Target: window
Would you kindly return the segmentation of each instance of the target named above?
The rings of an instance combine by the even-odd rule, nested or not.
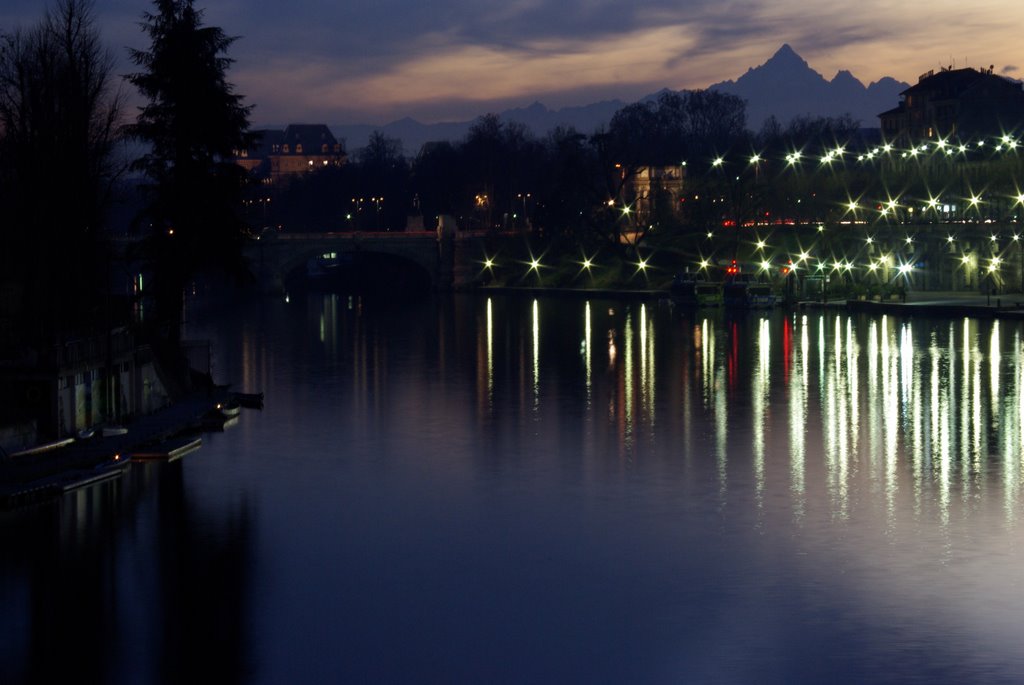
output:
[[[290,150],[289,145],[285,143],[282,147],[282,150],[284,154],[289,154]]]
[[[302,144],[300,143],[299,142],[296,146],[296,154],[302,154],[303,152]]]

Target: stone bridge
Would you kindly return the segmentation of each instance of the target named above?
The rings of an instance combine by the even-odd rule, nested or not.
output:
[[[383,254],[403,260],[412,268],[420,269],[428,275],[433,288],[443,290],[469,284],[480,271],[479,261],[486,232],[451,231],[440,237],[437,231],[407,231],[403,232],[269,233],[247,245],[244,252],[263,292],[270,294],[283,292],[286,278],[300,268],[304,268],[310,259],[326,253],[346,254],[361,253]]]

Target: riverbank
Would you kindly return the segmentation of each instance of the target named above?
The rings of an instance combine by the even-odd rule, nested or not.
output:
[[[140,417],[126,425],[127,432],[123,434],[79,440],[44,452],[12,456],[0,461],[0,508],[22,505],[52,496],[72,487],[84,485],[109,475],[115,475],[127,465],[132,450],[158,443],[190,429],[200,429],[204,417],[229,400],[230,395],[225,388],[217,388],[212,391],[192,394],[164,408]]]
[[[992,296],[973,293],[942,291],[909,292],[905,301],[889,301],[845,300],[843,305],[846,310],[854,312],[879,313],[899,316],[964,317],[987,319],[1003,319],[1024,320],[1024,293],[1004,293]],[[803,303],[807,306],[821,306],[821,303]]]
[[[853,312],[878,313],[901,316],[962,317],[1024,320],[1024,294],[1017,292],[989,296],[973,293],[942,291],[907,292],[906,301],[877,301],[853,299],[813,300],[798,301],[794,306],[804,309],[843,309]],[[654,300],[671,297],[670,291],[665,289],[632,289],[598,288],[588,289],[555,287],[499,286],[483,286],[474,291],[480,293],[556,297],[581,297]]]

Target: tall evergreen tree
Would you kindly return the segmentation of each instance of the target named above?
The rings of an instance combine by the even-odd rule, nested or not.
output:
[[[244,171],[230,160],[237,151],[250,145],[248,116],[251,109],[225,77],[232,60],[225,54],[236,38],[227,36],[221,28],[202,25],[202,11],[195,8],[192,0],[154,0],[155,10],[144,14],[142,25],[151,42],[149,50],[131,50],[131,59],[141,70],[127,77],[148,101],[129,130],[132,135],[149,146],[149,152],[134,164],[149,177],[149,202],[145,217],[153,227],[148,250],[155,272],[156,304],[160,320],[168,324],[171,339],[180,335],[182,292],[189,279],[202,269],[215,268],[243,274],[242,250],[244,223],[240,213],[242,193],[246,179]]]

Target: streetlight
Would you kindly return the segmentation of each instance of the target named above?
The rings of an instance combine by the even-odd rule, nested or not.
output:
[[[526,221],[526,208],[528,199],[532,197],[531,193],[518,193],[516,198],[521,200],[523,220]]]
[[[380,231],[380,205],[384,198],[382,197],[372,197],[371,200],[375,205],[375,226],[376,230]]]

